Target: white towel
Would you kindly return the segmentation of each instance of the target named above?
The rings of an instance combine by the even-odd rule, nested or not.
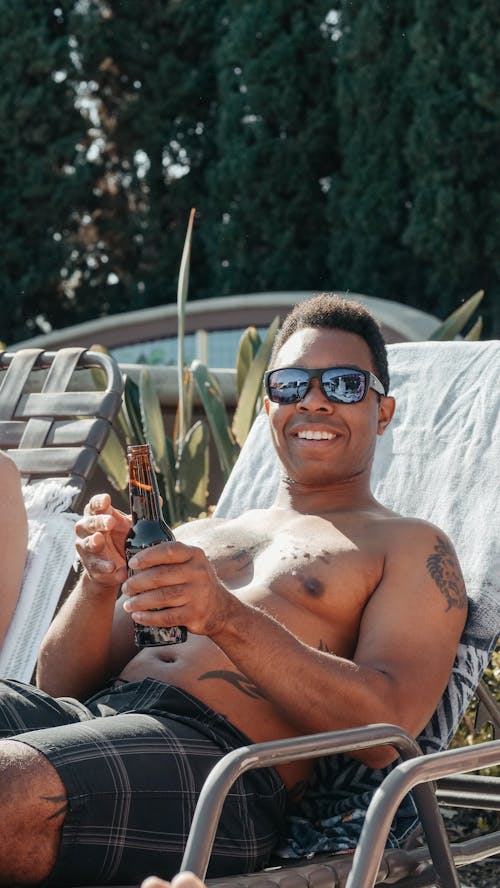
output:
[[[74,487],[61,487],[60,483],[53,481],[41,481],[35,484],[22,487],[28,520],[28,550],[20,596],[0,653],[0,676],[30,682],[33,673],[42,639],[52,619],[64,585],[75,557],[74,538],[74,524],[79,516],[67,510],[70,506],[77,491]]]

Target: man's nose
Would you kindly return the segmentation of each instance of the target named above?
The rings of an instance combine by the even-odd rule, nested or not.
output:
[[[305,412],[314,412],[318,411],[325,412],[333,412],[336,405],[325,396],[321,388],[320,382],[316,377],[311,380],[310,386],[304,398],[299,402],[297,402],[297,410]]]

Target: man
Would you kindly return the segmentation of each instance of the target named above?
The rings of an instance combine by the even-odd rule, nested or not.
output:
[[[396,515],[375,500],[369,487],[376,437],[384,433],[393,415],[384,343],[377,323],[362,306],[324,294],[296,307],[286,320],[277,341],[266,377],[265,407],[283,474],[276,500],[271,509],[251,511],[233,520],[205,519],[176,529],[178,541],[142,551],[130,564],[136,573],[127,579],[122,550],[130,519],[111,506],[107,494],[92,499],[77,527],[79,553],[84,567],[80,581],[49,630],[40,658],[38,683],[52,698],[21,685],[2,689],[4,736],[17,735],[0,743],[2,843],[0,865],[1,878],[26,885],[49,878],[49,884],[138,881],[154,870],[170,877],[177,871],[198,791],[213,762],[240,744],[380,722],[398,723],[416,736],[429,720],[446,685],[466,616],[466,595],[454,550],[442,531],[425,522]],[[218,876],[263,865],[281,832],[286,798],[299,795],[312,770],[308,762],[250,772],[238,782],[225,807],[209,873]],[[187,644],[134,650],[131,619],[146,625],[186,625],[190,633]],[[392,750],[379,747],[356,754],[367,765],[376,769],[392,761]]]

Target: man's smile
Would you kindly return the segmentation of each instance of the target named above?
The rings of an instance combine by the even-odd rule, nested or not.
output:
[[[299,439],[314,440],[332,440],[338,436],[332,432],[324,431],[302,430],[304,431],[299,431],[295,434]]]

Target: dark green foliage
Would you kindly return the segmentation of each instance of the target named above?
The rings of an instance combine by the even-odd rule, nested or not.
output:
[[[55,324],[63,312],[69,324],[75,318],[74,307],[62,284],[65,265],[75,233],[74,211],[78,206],[85,175],[78,148],[83,132],[83,122],[74,107],[71,62],[69,57],[66,3],[38,2],[30,0],[0,0],[0,167],[1,171],[0,256],[0,287],[2,311],[1,340],[9,342],[41,331],[36,322],[39,316]]]
[[[499,97],[497,87],[500,75],[500,7],[491,0],[473,10],[460,0],[437,4],[431,0],[388,2],[369,0],[357,5],[343,0],[341,13],[336,86],[342,156],[339,174],[333,177],[329,196],[330,266],[339,287],[403,301],[444,317],[477,289],[486,289],[484,308],[486,334],[500,329],[499,272],[500,199],[496,185],[500,171]]]
[[[496,311],[497,331],[500,323],[499,287],[500,281],[500,193],[498,187],[500,165],[500,6],[493,0],[485,0],[473,7],[458,0],[451,0],[443,6],[428,0],[418,0],[415,4],[416,22],[411,31],[412,60],[408,73],[408,88],[415,111],[408,133],[406,156],[409,163],[414,199],[404,240],[426,271],[419,305],[444,315],[464,296],[480,288],[486,289],[485,314],[492,322]]]
[[[110,0],[104,5],[96,0],[87,14],[74,17],[74,26],[80,36],[87,78],[95,82],[104,144],[101,161],[104,186],[96,202],[94,213],[100,236],[109,248],[110,266],[120,283],[114,288],[118,295],[115,311],[172,301],[175,297],[178,269],[189,211],[203,196],[206,170],[213,153],[214,76],[213,57],[216,24],[212,3],[194,3],[181,0],[148,0],[147,4]],[[202,287],[210,275],[198,245],[191,278],[193,298],[203,295]]]
[[[218,91],[217,160],[208,170],[210,224],[200,231],[211,257],[213,281],[218,293],[327,287],[327,234],[324,223],[325,196],[320,183],[337,165],[335,114],[332,92],[333,75],[332,48],[324,23],[331,2],[278,1],[271,4],[265,0],[228,2],[221,39],[216,54]]]
[[[388,4],[379,0],[365,0],[362,4],[341,3],[340,27],[343,36],[338,42],[338,66],[335,80],[341,160],[339,171],[332,178],[328,204],[329,258],[331,274],[337,288],[403,301],[419,289],[421,273],[408,248],[403,244],[401,235],[406,226],[412,198],[412,184],[404,152],[405,135],[412,119],[413,109],[409,100],[405,76],[411,57],[407,28],[413,21],[413,4],[405,0]]]
[[[499,83],[500,79],[500,6],[487,0],[472,9],[461,0],[363,0],[362,4],[343,0],[146,0],[0,1],[0,160],[2,164],[2,203],[0,279],[3,313],[2,339],[9,343],[38,332],[38,317],[58,328],[94,317],[174,301],[185,230],[191,206],[197,209],[191,266],[190,299],[261,290],[348,290],[399,300],[445,317],[476,290],[484,289],[485,335],[500,335],[500,189]]]

